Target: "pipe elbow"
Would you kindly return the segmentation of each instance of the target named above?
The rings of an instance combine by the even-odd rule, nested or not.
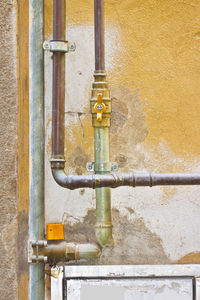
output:
[[[71,183],[70,176],[66,175],[65,171],[63,170],[65,169],[62,169],[52,168],[52,173],[53,177],[56,182],[56,183],[65,188],[71,189],[72,190],[74,189]]]

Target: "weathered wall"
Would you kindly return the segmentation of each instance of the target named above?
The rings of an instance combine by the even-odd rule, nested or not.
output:
[[[154,0],[141,1],[137,0],[105,0],[106,36],[106,64],[113,106],[110,144],[111,148],[111,161],[117,161],[119,165],[119,172],[125,172],[134,170],[164,172],[195,172],[200,170],[200,141],[199,137],[200,125],[199,119],[200,111],[200,87],[199,80],[200,54],[199,50],[200,36],[199,24],[200,4],[197,0],[176,1]],[[112,201],[115,247],[104,251],[99,263],[110,263],[114,264],[196,262],[200,262],[200,241],[199,237],[200,215],[199,197],[200,187],[157,187],[153,188],[120,188],[112,191]],[[89,110],[89,99],[94,65],[93,0],[67,1],[67,39],[76,42],[77,48],[75,53],[67,55],[66,74],[66,145],[67,173],[86,173],[85,163],[93,160],[93,132]],[[65,226],[65,236],[67,240],[81,242],[94,240],[95,206],[94,192],[90,190],[67,191],[54,183],[51,174],[49,164],[51,141],[51,54],[45,54],[46,112],[46,222],[63,222]],[[52,37],[52,9],[50,1],[45,1],[45,26],[46,40]]]
[[[0,67],[1,71],[0,82],[0,109],[1,113],[0,122],[0,155],[1,159],[0,176],[0,261],[0,297],[2,300],[11,299],[17,299],[17,223],[17,191],[16,187],[17,177],[17,114],[16,69],[16,12],[14,4],[12,0],[2,0],[0,7]]]

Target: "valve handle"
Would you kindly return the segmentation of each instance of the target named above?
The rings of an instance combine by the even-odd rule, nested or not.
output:
[[[97,121],[99,122],[103,121],[102,120],[103,113],[106,111],[106,106],[103,102],[103,97],[102,93],[98,93],[100,94],[97,94],[97,102],[94,106],[94,110],[97,114]]]

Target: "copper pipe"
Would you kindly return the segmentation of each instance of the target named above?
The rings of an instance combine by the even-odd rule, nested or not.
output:
[[[104,39],[104,0],[94,0],[94,14],[95,34],[95,71],[96,73],[100,72],[100,73],[105,71],[105,58]]]
[[[38,254],[35,246],[33,249],[33,256],[30,258],[34,261],[44,261],[44,257],[47,257],[47,261],[50,265],[54,265],[59,262],[73,261],[82,259],[92,261],[98,259],[101,254],[101,250],[98,246],[97,244],[82,244],[68,243],[65,241],[48,241],[48,244],[44,246],[40,246],[38,249]]]
[[[65,53],[57,52],[53,52],[53,86],[52,117],[52,157],[57,158],[62,158],[64,155],[64,120],[65,98]],[[53,5],[54,12],[53,23],[53,40],[65,40],[65,0],[54,0]]]

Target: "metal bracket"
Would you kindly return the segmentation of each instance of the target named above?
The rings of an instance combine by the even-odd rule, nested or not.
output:
[[[118,163],[116,162],[112,162],[111,167],[111,171],[114,172],[118,171]]]
[[[28,243],[28,263],[36,263],[40,262],[47,263],[48,259],[48,257],[47,256],[39,255],[39,249],[47,246],[47,241],[45,240],[39,240],[37,241],[33,240],[29,240]]]
[[[62,53],[74,52],[76,48],[76,45],[77,44],[66,41],[56,40],[53,40],[49,41],[44,41],[43,45],[43,49],[46,51],[55,52],[64,52]]]
[[[88,172],[108,172],[110,171],[114,172],[118,171],[118,164],[116,162],[108,163],[101,163],[89,162],[86,164],[86,168]]]

